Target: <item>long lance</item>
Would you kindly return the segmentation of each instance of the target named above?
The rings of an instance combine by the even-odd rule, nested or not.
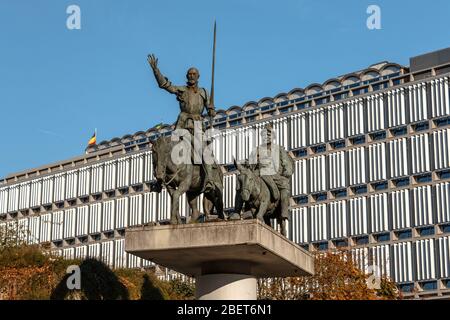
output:
[[[214,21],[214,35],[213,46],[212,65],[212,74],[211,83],[210,100],[209,107],[212,108],[210,107],[214,108],[214,89],[215,71],[215,67],[216,47],[216,21]],[[209,120],[210,124],[210,128],[212,128],[213,123],[213,119],[210,115]]]

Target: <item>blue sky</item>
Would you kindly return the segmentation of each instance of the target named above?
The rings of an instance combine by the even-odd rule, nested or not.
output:
[[[195,66],[201,70],[201,86],[209,88],[213,21],[217,18],[218,28],[216,83],[216,108],[224,108],[284,92],[316,82],[322,83],[329,78],[361,69],[380,61],[386,60],[408,65],[409,57],[450,46],[450,32],[448,26],[450,2],[446,0],[424,1],[380,1],[350,0],[342,1],[282,0],[278,1],[236,0],[160,1],[138,0],[0,0],[0,137],[0,176],[69,158],[82,154],[93,131],[97,128],[99,141],[147,129],[160,122],[174,123],[179,110],[174,97],[158,88],[146,60],[147,53],[156,53],[161,70],[173,83],[184,84],[187,67]],[[81,30],[67,30],[66,25],[66,7],[76,3],[81,9]],[[380,5],[382,30],[370,30],[366,27],[367,7],[372,4]]]

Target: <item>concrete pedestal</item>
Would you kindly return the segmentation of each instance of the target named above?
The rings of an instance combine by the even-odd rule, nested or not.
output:
[[[234,274],[209,274],[209,275],[196,276],[196,299],[201,300],[256,300],[257,296],[257,281],[255,277],[250,275]]]
[[[216,222],[197,224],[169,225],[162,226],[140,227],[127,230],[125,238],[125,251],[129,253],[189,276],[196,278],[197,299],[256,299],[256,278],[300,276],[313,274],[313,258],[309,253],[271,228],[256,220],[238,220],[240,221]]]

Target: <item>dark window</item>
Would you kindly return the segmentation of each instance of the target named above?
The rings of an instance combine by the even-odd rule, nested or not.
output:
[[[368,192],[367,191],[367,186],[365,185],[361,186],[358,186],[353,188],[353,192],[356,194],[360,194]]]
[[[386,182],[378,182],[380,183],[375,183],[373,184],[373,188],[378,191],[379,190],[383,190],[388,188],[388,183]]]
[[[338,149],[346,147],[345,146],[345,140],[341,140],[339,141],[333,142],[331,143],[331,147],[334,149]]]
[[[321,153],[326,151],[326,145],[319,145],[312,148],[312,149],[314,153]]]
[[[336,240],[334,243],[336,247],[347,247],[348,245],[348,244],[347,240],[343,239],[344,240]]]
[[[396,233],[396,234],[399,240],[400,239],[407,239],[412,237],[412,234],[411,230],[404,230],[406,231],[401,231]]]
[[[418,176],[415,177],[416,181],[419,183],[423,183],[432,181],[432,177],[431,172],[430,174],[426,174]]]
[[[428,121],[426,122],[418,123],[413,126],[414,130],[417,131],[421,131],[429,129],[429,125]]]
[[[386,139],[386,132],[384,131],[380,132],[378,132],[371,134],[372,141],[373,140],[381,140]]]
[[[411,292],[412,292],[414,288],[414,284],[401,284],[403,285],[399,285],[400,292],[401,291],[406,293]]]
[[[308,196],[300,196],[296,198],[295,197],[295,201],[299,204],[304,204],[308,203]]]
[[[368,244],[369,242],[369,238],[366,236],[362,237],[358,237],[354,239],[354,240],[357,245],[361,245]]]
[[[427,228],[423,228],[419,230],[419,234],[422,236],[432,235],[436,233],[435,232],[434,227],[425,227]]]
[[[430,281],[428,282],[422,282],[421,285],[423,290],[427,291],[436,290],[437,288],[437,282],[435,281]]]
[[[375,237],[378,242],[382,242],[389,241],[390,239],[390,234],[388,233],[383,233],[385,234],[380,234],[376,236]]]
[[[408,176],[407,178],[403,178],[395,180],[394,183],[396,187],[408,186],[410,184],[410,180]]]
[[[241,124],[241,120],[235,120],[230,122],[230,126],[237,126]]]
[[[406,126],[402,127],[393,129],[391,129],[391,133],[395,136],[403,135],[407,134],[407,127]]]
[[[442,171],[438,173],[439,179],[446,179],[450,178],[450,170],[444,170],[446,171]]]
[[[450,233],[450,223],[449,225],[445,225],[441,226],[442,232],[445,233]]]
[[[337,190],[333,192],[335,198],[339,198],[346,197],[347,195],[347,190],[345,189],[341,189],[343,190]]]
[[[351,143],[354,145],[362,144],[366,142],[365,136],[356,136],[358,137],[351,138]]]
[[[443,118],[435,120],[435,123],[437,127],[445,126],[446,125],[450,124],[450,117],[446,117],[444,118]]]
[[[313,195],[314,199],[317,201],[323,201],[327,199],[327,193],[325,192],[323,193],[321,193]]]
[[[324,242],[316,244],[316,248],[321,251],[329,249],[328,248],[328,244],[327,242]]]
[[[303,157],[307,155],[307,149],[305,148],[303,149],[301,149],[293,151],[293,154],[297,157]]]

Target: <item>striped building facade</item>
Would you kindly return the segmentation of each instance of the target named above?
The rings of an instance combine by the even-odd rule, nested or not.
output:
[[[230,212],[234,205],[236,178],[233,158],[246,159],[259,142],[259,131],[270,121],[276,130],[277,142],[285,147],[295,159],[295,173],[292,179],[291,217],[288,229],[288,237],[306,249],[313,251],[348,246],[363,269],[373,266],[393,279],[408,296],[443,297],[450,295],[450,104],[449,99],[450,49],[410,59],[410,67],[386,62],[378,63],[363,70],[276,96],[218,111],[213,126],[221,131],[213,140],[216,159],[224,166],[224,207]],[[126,228],[156,222],[168,222],[170,211],[170,199],[165,189],[159,194],[150,191],[149,185],[153,179],[151,147],[149,141],[161,135],[170,135],[173,126],[166,126],[117,138],[89,147],[86,154],[75,158],[8,176],[0,183],[0,227],[16,224],[29,231],[26,237],[28,242],[46,244],[54,252],[68,258],[98,257],[113,267],[145,267],[153,264],[124,252],[124,235]],[[180,208],[180,214],[185,218],[190,212],[184,196]]]

